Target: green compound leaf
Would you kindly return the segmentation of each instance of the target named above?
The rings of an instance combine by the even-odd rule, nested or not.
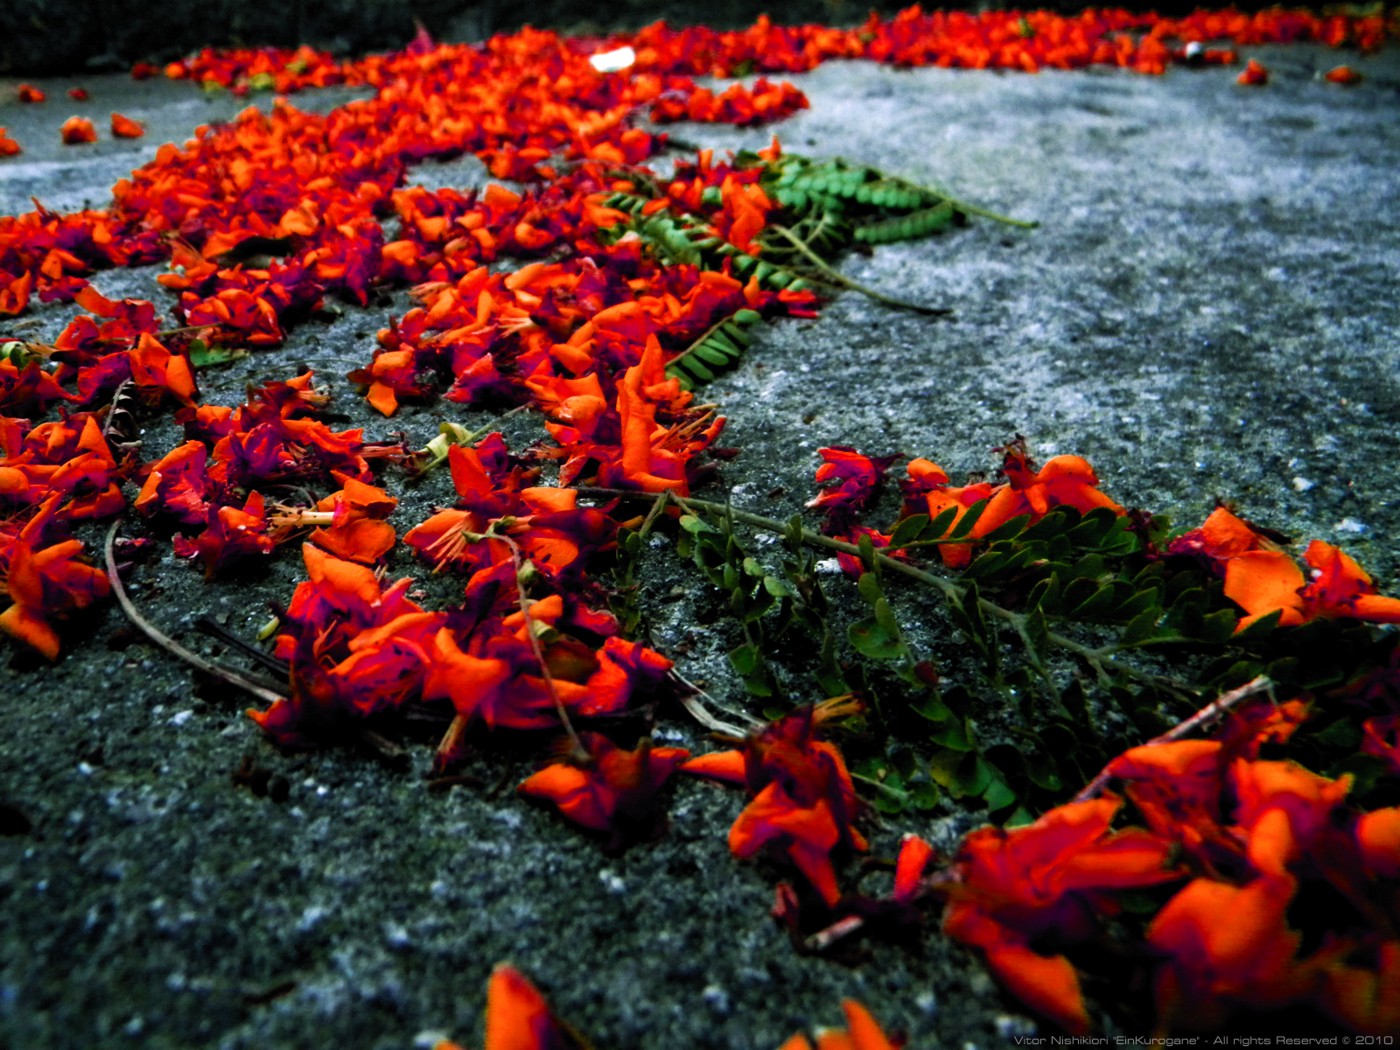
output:
[[[887,549],[892,550],[902,548],[919,540],[926,530],[930,530],[930,520],[926,514],[916,514],[904,518],[899,521],[893,531]]]
[[[667,375],[679,380],[684,389],[693,389],[696,385],[713,380],[718,373],[735,367],[751,343],[752,337],[748,329],[762,320],[762,315],[750,309],[741,309],[715,323],[698,338],[667,363]]]
[[[958,521],[948,534],[947,539],[961,539],[968,536],[985,511],[989,501],[984,499],[972,505]]]
[[[983,537],[987,542],[994,542],[1013,539],[1022,534],[1030,521],[1030,514],[1015,516]]]
[[[944,201],[934,206],[904,215],[900,215],[856,226],[853,231],[853,237],[859,243],[875,245],[893,243],[930,236],[944,231],[953,223],[959,214],[950,202]]]
[[[1129,621],[1121,636],[1121,644],[1128,646],[1138,645],[1148,641],[1169,639],[1174,636],[1158,630],[1162,615],[1160,608],[1154,606],[1143,611]]]

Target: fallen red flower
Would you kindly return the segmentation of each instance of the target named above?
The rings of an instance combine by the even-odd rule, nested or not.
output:
[[[1166,552],[1173,555],[1198,555],[1223,569],[1223,564],[1233,558],[1250,551],[1277,549],[1277,545],[1237,516],[1227,506],[1217,507],[1199,528],[1191,530],[1172,540]]]
[[[255,491],[250,494],[242,507],[227,505],[207,508],[204,525],[194,538],[174,537],[174,552],[179,557],[200,560],[204,566],[206,575],[212,578],[227,567],[255,556],[264,556],[272,553],[275,543],[268,531],[269,525],[263,495]]]
[[[1098,489],[1098,479],[1091,465],[1080,456],[1064,455],[1053,457],[1037,471],[1030,459],[1023,441],[1018,440],[1005,447],[1002,471],[1008,483],[994,490],[983,513],[969,532],[974,539],[984,537],[1015,517],[1026,515],[1034,522],[1054,507],[1070,506],[1084,514],[1103,507],[1121,515],[1125,510]]]
[[[12,604],[0,614],[0,629],[37,650],[51,661],[57,659],[61,642],[53,622],[108,596],[110,586],[105,572],[78,559],[84,549],[83,540],[71,539],[45,545],[45,535],[52,524],[61,497],[52,495],[12,540],[0,547],[0,556],[4,561],[5,588]]]
[[[1158,913],[1147,930],[1147,943],[1166,958],[1157,971],[1154,990],[1159,1021],[1172,1029],[1204,1031],[1218,1028],[1240,1007],[1263,1010],[1277,1008],[1308,997],[1319,984],[1323,966],[1339,954],[1336,950],[1300,960],[1301,936],[1287,925],[1285,915],[1295,891],[1295,882],[1286,876],[1263,875],[1241,886],[1202,877],[1187,884]]]
[[[61,141],[67,145],[95,143],[97,136],[95,127],[91,120],[83,117],[74,116],[67,119],[60,128]]]
[[[1237,759],[1230,768],[1229,783],[1235,804],[1231,820],[1246,843],[1247,856],[1254,869],[1265,876],[1287,877],[1291,865],[1317,848],[1322,835],[1333,823],[1335,813],[1350,790],[1351,779],[1348,775],[1334,780],[1317,775],[1294,762]]]
[[[991,497],[995,491],[989,482],[977,482],[962,486],[951,486],[948,474],[939,466],[926,459],[916,458],[905,467],[909,480],[902,485],[904,496],[904,515],[925,514],[932,520],[952,509],[954,513],[949,523],[948,531],[954,530],[971,507]],[[948,568],[963,568],[971,561],[972,545],[964,544],[943,544],[938,547],[940,558]]]
[[[523,796],[551,803],[570,821],[588,829],[609,834],[616,843],[654,830],[658,822],[658,793],[690,751],[680,748],[652,746],[649,739],[643,739],[635,750],[623,750],[602,734],[581,733],[578,740],[586,755],[551,764],[527,778],[516,789]]]
[[[865,851],[868,843],[853,824],[860,805],[840,751],[833,744],[815,738],[820,724],[859,711],[858,702],[837,699],[815,707],[803,707],[748,737],[744,749],[701,755],[685,763],[682,771],[744,785],[752,799],[730,830],[729,845],[736,856],[749,857],[771,842],[782,850],[829,906],[841,899],[831,854],[840,846]]]
[[[1269,75],[1268,70],[1256,60],[1250,58],[1244,71],[1240,73],[1236,82],[1245,86],[1263,86],[1268,83]]]
[[[36,507],[57,497],[61,504],[53,518],[66,522],[107,517],[120,512],[126,505],[119,488],[118,467],[95,416],[81,412],[64,421],[42,423],[26,431],[16,421],[0,418],[0,501],[11,507]]]
[[[1240,631],[1262,618],[1277,613],[1279,626],[1297,625],[1317,619],[1346,618],[1381,623],[1400,623],[1400,599],[1379,595],[1369,575],[1349,556],[1330,544],[1314,539],[1303,554],[1312,574],[1308,579],[1290,555],[1278,550],[1248,551],[1229,560],[1225,567],[1225,594],[1243,608],[1247,615],[1240,620]]]
[[[367,564],[375,564],[393,547],[397,539],[396,529],[385,520],[398,504],[397,498],[388,495],[384,490],[337,471],[332,471],[332,477],[342,486],[340,491],[319,500],[312,523],[321,524],[310,536],[310,541],[338,557]],[[307,520],[307,516],[292,512],[274,515],[273,526],[293,527]]]
[[[986,827],[967,836],[955,861],[955,880],[946,888],[945,933],[982,951],[992,971],[1019,1000],[1072,1034],[1084,1034],[1090,1027],[1076,972],[1067,957],[1039,946],[1048,942],[1068,947],[1093,935],[1101,918],[1119,912],[1116,892],[1178,880],[1183,874],[1173,866],[1171,842],[1143,829],[1109,830],[1122,802],[1112,796],[1058,807],[1028,826],[1009,831]]]
[[[821,509],[829,520],[835,518],[839,526],[847,524],[849,520],[867,509],[884,481],[884,475],[895,456],[872,458],[848,447],[837,446],[817,449],[822,461],[815,474],[815,482],[822,491],[814,498],[806,503],[807,507]]]
[[[64,390],[53,373],[45,369],[37,358],[29,360],[21,366],[7,358],[0,361],[0,413],[35,417],[42,416],[49,405],[56,402],[77,400],[76,396]]]
[[[186,524],[202,523],[217,489],[207,475],[208,450],[202,441],[192,440],[177,446],[150,467],[144,483],[133,504],[134,510],[148,516],[159,510],[164,510]]]
[[[110,119],[111,132],[114,137],[129,139],[138,138],[145,135],[145,127],[140,123],[119,113],[113,112]]]

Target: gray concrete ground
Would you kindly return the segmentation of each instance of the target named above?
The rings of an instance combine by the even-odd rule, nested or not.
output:
[[[1175,70],[1160,79],[1110,71],[1022,76],[832,64],[798,79],[813,107],[776,129],[790,151],[860,160],[1042,223],[1030,233],[979,222],[943,238],[882,249],[847,266],[862,281],[957,311],[949,320],[899,313],[844,294],[816,322],[786,321],[762,335],[743,368],[711,385],[742,455],[723,471],[736,503],[784,518],[806,500],[817,447],[837,443],[930,456],[956,475],[993,466],[988,449],[1021,432],[1041,455],[1072,451],[1090,458],[1114,498],[1194,524],[1224,495],[1257,522],[1343,544],[1393,593],[1400,564],[1400,467],[1394,454],[1400,348],[1400,62],[1393,51],[1370,59],[1296,46],[1253,50],[1274,73],[1266,89],[1240,88],[1231,70]],[[127,634],[112,608],[94,621],[91,641],[48,668],[19,658],[0,668],[0,797],[32,825],[0,838],[0,1044],[18,1047],[412,1047],[440,1031],[478,1042],[483,983],[494,962],[513,959],[598,1047],[773,1048],[802,1023],[837,1023],[841,997],[855,996],[915,1047],[998,1047],[1036,1030],[970,954],[932,935],[920,954],[880,945],[854,968],[797,955],[767,916],[772,881],[760,867],[731,860],[724,839],[739,799],[707,784],[680,783],[667,838],[612,858],[544,813],[488,789],[426,790],[427,746],[416,747],[407,772],[343,750],[284,757],[260,739],[236,696],[196,683],[186,669]],[[175,85],[87,77],[94,112],[117,108],[151,125],[139,142],[58,147],[69,81],[44,82],[50,103],[0,112],[27,153],[0,163],[0,208],[24,208],[31,193],[53,208],[102,203],[105,187],[167,139],[233,110]],[[300,328],[285,348],[203,377],[210,399],[236,400],[244,383],[312,364],[374,438],[400,428],[425,441],[450,405],[413,409],[388,424],[363,414],[342,375],[368,357],[382,309]],[[299,569],[291,553],[262,575],[211,585],[179,566],[139,570],[131,588],[149,617],[199,646],[190,622],[205,612],[248,634],[289,591]],[[689,624],[681,604],[651,611],[656,641],[688,674],[734,700],[721,642]],[[722,148],[765,144],[771,131],[682,127],[685,138]],[[285,802],[256,796],[230,779],[246,758],[286,784]],[[878,829],[876,848],[888,852],[904,829],[950,844],[955,826],[907,821]],[[158,295],[147,272],[103,277],[105,291]],[[1321,81],[1316,74],[1345,59],[1367,78],[1349,90]],[[401,521],[446,498],[439,479],[409,495]],[[474,769],[488,785],[528,767],[506,755]],[[44,308],[33,331],[52,332],[66,314]],[[696,742],[695,730],[672,722],[668,737]],[[1113,1007],[1114,988],[1094,988],[1100,1006]],[[474,170],[423,171],[425,182]],[[519,420],[518,440],[540,433]]]

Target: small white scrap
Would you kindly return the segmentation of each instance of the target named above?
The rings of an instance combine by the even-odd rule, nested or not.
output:
[[[617,72],[624,70],[632,66],[636,60],[636,52],[631,46],[623,46],[612,50],[593,54],[589,59],[590,64],[600,73]]]

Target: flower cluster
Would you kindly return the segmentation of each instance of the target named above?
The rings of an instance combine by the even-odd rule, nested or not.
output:
[[[1084,513],[1102,507],[1122,515],[1124,509],[1099,490],[1098,479],[1091,465],[1079,455],[1055,456],[1038,469],[1032,461],[1023,440],[1019,438],[1004,447],[1001,473],[1006,481],[996,485],[978,479],[956,487],[941,466],[921,457],[907,463],[902,518],[920,514],[945,524],[945,532],[968,539],[968,543],[944,543],[938,548],[944,566],[963,569],[970,562],[975,543],[1018,517],[1034,522],[1054,508],[1066,505]],[[868,507],[895,456],[873,459],[848,448],[819,449],[824,462],[815,475],[817,484],[829,487],[807,506],[824,508],[826,533],[853,542],[866,536],[876,548],[888,547],[892,535],[858,522],[859,513]],[[858,576],[862,570],[859,561],[845,554],[840,561],[847,572]]]
[[[438,751],[440,766],[460,759],[468,729],[559,730],[575,720],[620,714],[661,681],[671,663],[650,649],[618,637],[614,617],[588,605],[579,582],[585,567],[613,543],[613,525],[599,510],[578,506],[574,490],[526,485],[533,474],[511,455],[499,435],[491,435],[469,450],[454,445],[448,454],[459,501],[406,533],[402,540],[439,570],[465,577],[462,602],[444,611],[428,611],[408,598],[408,579],[386,587],[364,556],[393,544],[392,528],[372,515],[393,509],[383,492],[363,485],[358,505],[349,485],[328,514],[333,520],[303,547],[309,579],[298,587],[282,618],[275,653],[290,667],[290,695],[254,718],[283,744],[302,745],[351,729],[361,721],[421,704],[451,719]]]
[[[56,624],[108,595],[108,576],[82,558],[85,542],[70,535],[72,527],[81,522],[110,518],[126,506],[119,487],[128,466],[117,462],[95,414],[75,413],[62,420],[32,425],[23,418],[0,417],[0,507],[5,518],[0,530],[0,575],[11,604],[0,615],[0,629],[53,661],[62,647]],[[48,376],[32,362],[25,370],[32,376]]]
[[[1236,58],[1233,48],[1201,48],[1201,44],[1225,40],[1236,47],[1307,41],[1371,50],[1380,46],[1387,32],[1384,14],[1317,14],[1299,9],[1269,8],[1248,13],[1237,9],[1197,10],[1176,18],[1112,8],[1089,9],[1072,16],[1045,10],[929,11],[912,6],[891,17],[872,14],[862,26],[846,29],[818,25],[778,26],[765,16],[745,29],[721,31],[699,26],[676,29],[660,21],[634,33],[620,34],[589,44],[599,52],[632,46],[637,71],[655,76],[733,76],[746,72],[804,72],[829,59],[869,59],[907,67],[931,65],[974,69],[995,68],[1031,72],[1044,68],[1072,69],[1105,64],[1158,75],[1170,64],[1232,63]],[[401,53],[340,62],[314,48],[211,50],[166,66],[163,75],[245,95],[251,90],[276,90],[279,94],[328,84],[382,85],[414,68],[423,68],[443,52],[422,33]],[[513,38],[494,37],[485,50],[503,50]],[[142,63],[132,72],[139,77],[155,75],[159,70]],[[533,34],[532,43],[548,39],[547,34]]]
[[[686,772],[742,786],[751,799],[729,832],[730,850],[740,858],[750,857],[766,847],[773,848],[798,870],[829,907],[841,898],[832,857],[834,850],[867,850],[867,841],[854,825],[861,805],[839,749],[815,735],[822,723],[859,712],[858,702],[837,700],[814,707],[802,707],[750,736],[743,749],[712,753],[689,760],[683,768]]]
[[[1280,753],[1323,703],[1344,704],[1361,717],[1351,764],[1368,755],[1393,773],[1397,765],[1397,647],[1383,641],[1389,659],[1341,689],[1238,709],[1211,739],[1164,738],[1119,754],[1083,795],[1014,830],[986,827],[967,836],[949,866],[896,889],[915,901],[930,895],[944,902],[943,932],[979,950],[1004,986],[1029,1008],[1070,1033],[1085,1034],[1092,1027],[1076,959],[1089,959],[1109,927],[1136,931],[1127,955],[1143,960],[1161,1031],[1217,1030],[1236,1014],[1307,1004],[1350,1031],[1387,1035],[1400,1023],[1390,991],[1400,981],[1397,902],[1391,881],[1400,867],[1400,808],[1352,802],[1352,775],[1322,776]],[[1225,599],[1239,609],[1237,636],[1263,621],[1287,628],[1323,621],[1400,622],[1400,600],[1380,595],[1367,574],[1343,551],[1315,539],[1304,552],[1307,575],[1274,533],[1249,523],[1221,505],[1202,523],[1143,555],[1205,567]],[[1079,456],[1057,456],[1037,469],[1020,439],[1002,449],[1004,483],[951,487],[946,471],[921,458],[909,463],[904,512],[940,522],[932,530],[965,541],[937,546],[945,566],[967,568],[1015,518],[1030,529],[1056,507],[1124,516],[1130,514],[1100,490],[1093,468]],[[849,538],[888,463],[848,449],[825,449],[815,478],[828,488],[814,500]],[[1102,793],[1115,783],[1123,794]]]
[[[1107,772],[1122,785],[1137,827],[1110,830],[1126,801],[1113,796],[1068,804],[1013,832],[986,829],[967,837],[944,892],[949,901],[943,925],[949,934],[982,950],[994,971],[1023,1002],[1069,1031],[1085,1033],[1089,1025],[1077,973],[1064,953],[1095,936],[1105,918],[1120,914],[1124,891],[1166,883],[1180,884],[1155,912],[1142,934],[1159,1022],[1167,1030],[1216,1030],[1239,1010],[1265,1011],[1309,1001],[1349,1031],[1392,1034],[1400,1020],[1392,990],[1400,976],[1393,879],[1400,868],[1400,808],[1384,808],[1361,813],[1346,804],[1350,778],[1328,779],[1290,761],[1263,760],[1260,745],[1285,741],[1306,714],[1296,702],[1276,709],[1247,711],[1216,739],[1167,742],[1134,748],[1113,761]]]

